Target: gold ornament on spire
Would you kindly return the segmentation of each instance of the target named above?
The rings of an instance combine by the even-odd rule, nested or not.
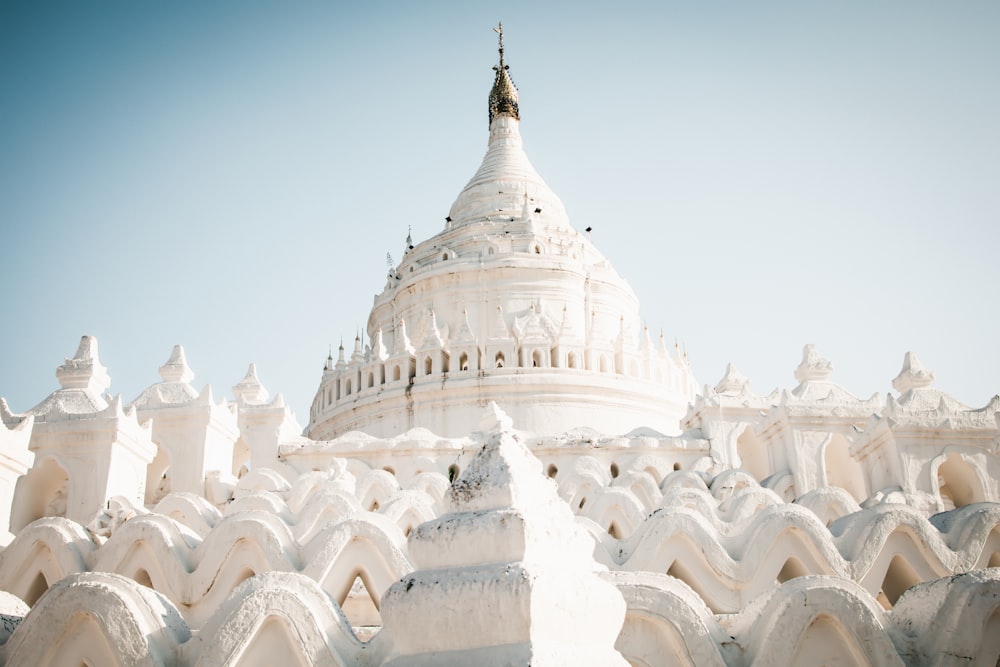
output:
[[[501,21],[494,30],[498,35],[499,65],[493,68],[496,73],[495,80],[489,96],[489,118],[490,124],[499,115],[504,114],[519,120],[518,99],[518,93],[508,73],[509,67],[505,64],[504,57],[503,28]]]

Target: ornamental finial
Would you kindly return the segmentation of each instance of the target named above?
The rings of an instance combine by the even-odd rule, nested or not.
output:
[[[494,30],[498,35],[498,47],[500,64],[499,66],[502,70],[504,67],[504,53],[503,34],[503,30],[502,21],[498,23],[498,27],[494,28]]]
[[[494,30],[498,35],[499,65],[494,67],[496,74],[494,84],[489,96],[489,116],[490,124],[499,114],[508,115],[519,121],[518,100],[517,91],[508,73],[508,67],[505,63],[504,58],[503,29],[501,21]]]

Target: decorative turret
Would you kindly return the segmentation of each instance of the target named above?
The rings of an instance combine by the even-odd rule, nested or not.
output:
[[[99,362],[97,338],[83,335],[75,355],[58,368],[56,374],[62,386],[28,412],[35,417],[29,447],[35,455],[33,466],[18,482],[11,518],[12,531],[42,516],[63,516],[86,524],[109,498],[119,494],[134,503],[142,503],[147,467],[156,454],[149,425],[140,425],[135,409],[123,409],[121,396],[107,399],[99,394],[111,385],[106,368]],[[4,415],[7,422],[23,419],[23,415]]]
[[[154,408],[181,405],[186,404],[197,398],[199,394],[189,382],[196,376],[187,364],[183,346],[175,345],[166,363],[159,368],[159,372],[162,382],[152,385],[145,390],[130,405],[141,411]]]
[[[72,359],[66,359],[64,364],[58,367],[56,373],[63,389],[85,389],[96,394],[101,394],[109,388],[111,384],[106,367],[101,364],[99,359],[97,338],[91,336],[83,336],[78,347],[76,354]]]
[[[50,419],[60,420],[69,415],[89,415],[107,409],[108,403],[103,393],[111,386],[111,380],[106,369],[99,360],[97,339],[92,336],[83,336],[73,358],[66,358],[64,363],[57,368],[56,375],[62,386],[26,413],[35,416],[36,423]],[[9,419],[5,418],[9,425],[22,419],[24,415],[12,415]]]
[[[824,381],[828,379],[832,373],[833,369],[832,363],[826,359],[822,357],[813,344],[806,344],[803,349],[803,357],[801,362],[794,372],[794,377],[800,384],[815,381]]]
[[[250,363],[246,374],[242,380],[232,387],[233,394],[239,403],[253,405],[266,403],[269,397],[269,393],[261,383],[257,376],[257,372],[255,363]]]
[[[892,386],[900,393],[905,393],[911,389],[926,387],[933,383],[935,376],[933,372],[925,367],[914,352],[910,351],[905,353],[902,368],[900,372],[892,382]]]
[[[141,422],[152,421],[152,440],[158,447],[157,455],[146,471],[145,502],[155,504],[168,492],[189,492],[201,495],[205,493],[205,478],[214,471],[225,477],[232,472],[233,447],[238,437],[237,418],[233,407],[224,400],[217,404],[213,400],[211,388],[207,385],[200,394],[189,384],[195,375],[187,364],[184,348],[180,345],[175,345],[166,363],[158,369],[162,382],[147,387],[131,405],[136,411]]]

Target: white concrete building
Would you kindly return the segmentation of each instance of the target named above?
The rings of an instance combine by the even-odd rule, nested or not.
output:
[[[131,401],[105,395],[111,381],[91,336],[56,370],[60,387],[25,414],[13,414],[0,399],[0,505],[6,524],[0,556],[0,663],[12,665],[406,665],[995,665],[1000,657],[1000,396],[974,410],[934,386],[934,374],[907,351],[891,395],[859,398],[833,380],[833,365],[807,344],[792,388],[760,396],[731,365],[716,386],[698,389],[685,356],[644,329],[635,294],[588,239],[572,227],[562,204],[530,164],[521,143],[518,101],[501,44],[490,103],[489,144],[481,165],[454,202],[440,234],[408,246],[372,307],[365,339],[327,362],[304,430],[279,394],[271,400],[252,364],[227,401],[195,390],[183,347],[174,347],[156,382]]]

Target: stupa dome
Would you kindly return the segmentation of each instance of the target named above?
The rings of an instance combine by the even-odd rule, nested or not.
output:
[[[470,415],[494,400],[524,428],[553,436],[581,426],[621,434],[645,427],[667,434],[679,433],[679,423],[697,387],[686,358],[659,339],[655,342],[641,321],[636,294],[586,236],[572,227],[562,202],[533,167],[522,145],[519,101],[502,49],[489,99],[489,147],[477,171],[456,198],[441,232],[420,243],[406,239],[402,261],[389,271],[385,288],[376,298],[366,326],[368,345],[359,337],[348,360],[342,349],[338,362],[329,359],[311,409],[307,436],[322,441],[355,429],[379,437],[390,437],[418,426],[451,438],[476,428]]]

